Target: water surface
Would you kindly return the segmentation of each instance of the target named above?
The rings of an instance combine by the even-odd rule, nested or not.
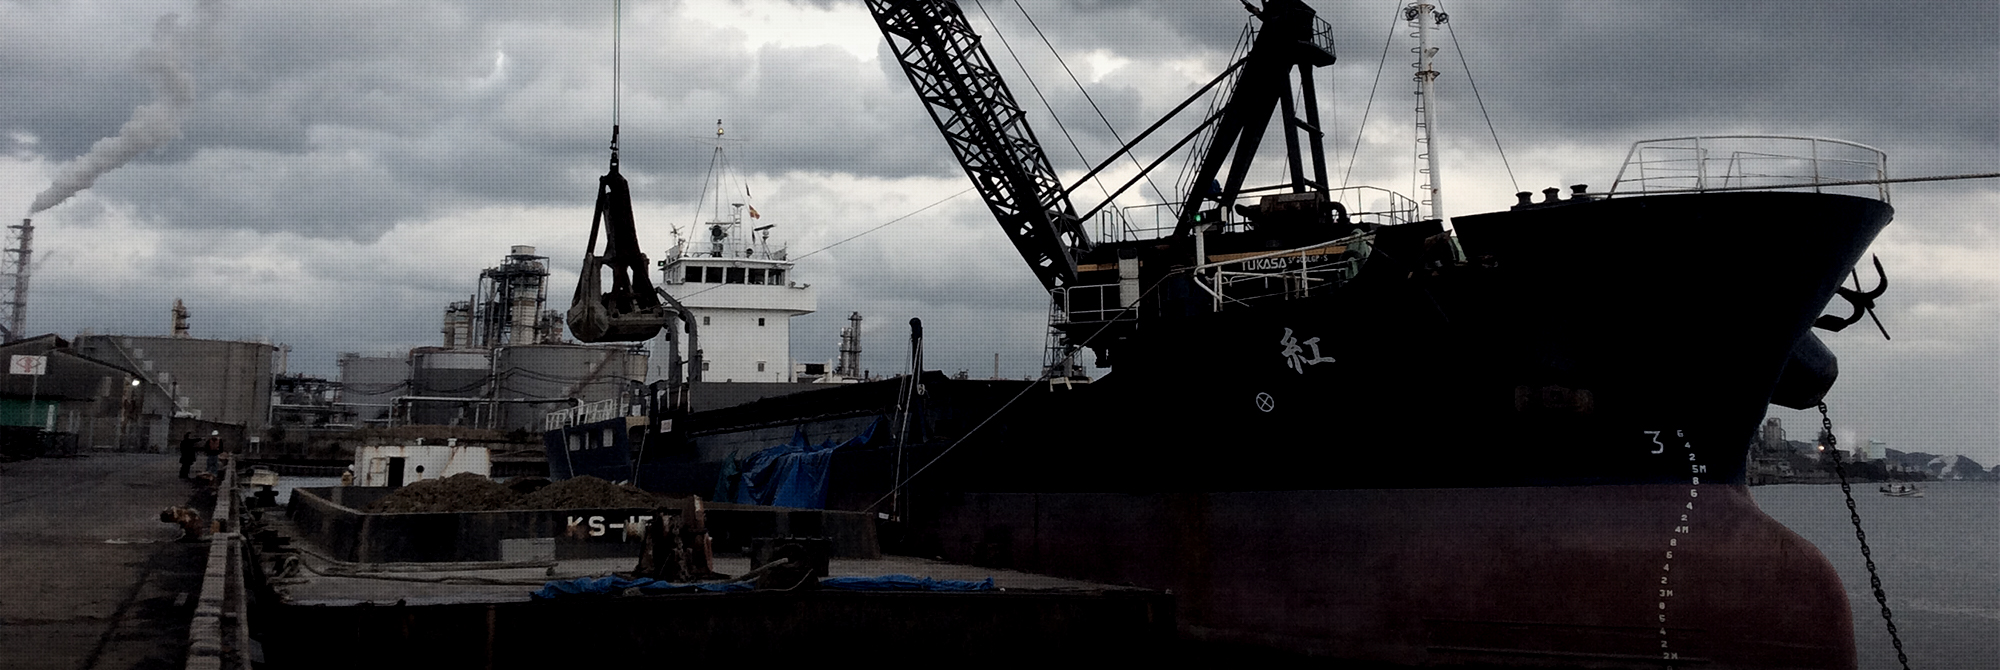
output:
[[[1922,484],[1924,498],[1892,498],[1878,493],[1879,484],[1855,484],[1857,510],[1912,669],[2000,668],[2000,483],[1930,482]],[[1864,561],[1840,488],[1835,485],[1773,485],[1750,488],[1754,498],[1766,513],[1818,546],[1840,573],[1853,610],[1860,667],[1867,670],[1900,668],[1872,591]]]

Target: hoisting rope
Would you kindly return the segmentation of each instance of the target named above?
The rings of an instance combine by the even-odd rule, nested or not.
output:
[[[1881,615],[1896,652],[1897,658],[1903,670],[1909,670],[1909,664],[1880,579],[1866,538],[1842,461],[1825,402],[1820,402],[1817,407],[1822,419],[1822,430],[1820,438],[1835,466],[1852,524],[1864,558],[1873,595],[1879,606]]]
[[[613,0],[613,63],[612,102],[613,122],[612,137],[609,148],[611,169],[615,172],[618,165],[618,139],[620,124],[620,106],[622,71],[622,0]],[[593,229],[592,246],[586,250],[594,250],[595,229]]]
[[[620,124],[620,101],[622,70],[622,0],[614,0],[613,35],[613,115],[614,129]]]

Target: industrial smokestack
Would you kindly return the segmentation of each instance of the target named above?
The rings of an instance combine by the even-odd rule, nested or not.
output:
[[[172,311],[172,337],[178,339],[190,339],[189,322],[189,313],[181,299],[177,297]]]
[[[186,66],[185,55],[199,38],[197,33],[209,26],[221,3],[210,0],[198,4],[195,24],[184,27],[176,14],[166,14],[156,23],[151,43],[137,54],[140,66],[154,92],[154,101],[136,109],[117,135],[98,140],[88,152],[61,167],[49,187],[36,196],[28,212],[31,216],[63,202],[78,192],[92,186],[98,178],[132,159],[179,137],[182,123],[193,104],[195,90],[194,81]]]
[[[13,256],[10,288],[11,296],[10,305],[11,309],[7,317],[5,328],[8,342],[26,338],[25,316],[31,269],[33,225],[31,219],[24,218],[21,225],[8,227],[14,232],[16,246],[5,251]]]

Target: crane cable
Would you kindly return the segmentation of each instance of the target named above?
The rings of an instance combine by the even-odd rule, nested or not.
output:
[[[969,187],[954,194],[945,197],[905,214],[848,237],[796,257],[793,261],[801,260],[884,228],[888,226],[905,220],[943,204],[972,192],[975,187]],[[718,284],[676,298],[688,299],[727,284]]]
[[[1082,163],[1087,166],[1091,163],[1082,151],[1032,77],[997,25],[986,11],[981,3],[975,0],[974,5],[986,19],[995,36],[999,38],[1003,46],[1014,61],[1035,94],[1041,101],[1062,134]],[[1108,198],[1110,194],[1099,179],[1092,180]]]
[[[613,152],[616,151],[616,129],[620,123],[620,101],[622,74],[622,0],[613,0],[613,60],[612,105],[614,132]]]
[[[1121,147],[1125,145],[1125,141],[1112,124],[1050,41],[1018,0],[1012,0],[1037,35],[1044,43],[1100,119]],[[1145,179],[1161,202],[1171,202],[1151,179],[1150,172],[1144,172]],[[1143,171],[1145,167],[1131,152],[1125,152],[1128,158]]]

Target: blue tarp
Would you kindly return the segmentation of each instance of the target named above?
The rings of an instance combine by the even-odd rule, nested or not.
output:
[[[797,428],[791,442],[758,451],[743,458],[726,460],[718,480],[714,500],[721,502],[818,509],[826,507],[827,477],[833,453],[839,449],[867,443],[880,423],[878,419],[855,437],[839,443],[829,439],[817,445],[808,443],[803,426]]]
[[[920,578],[898,574],[873,577],[837,577],[822,579],[820,585],[827,588],[867,591],[986,591],[996,590],[991,576],[981,581]]]
[[[754,587],[748,582],[678,584],[648,578],[626,579],[613,576],[595,577],[587,577],[561,581],[550,581],[531,595],[537,599],[551,599],[565,597],[621,594],[628,589],[635,588],[648,595],[676,593],[751,591]]]

